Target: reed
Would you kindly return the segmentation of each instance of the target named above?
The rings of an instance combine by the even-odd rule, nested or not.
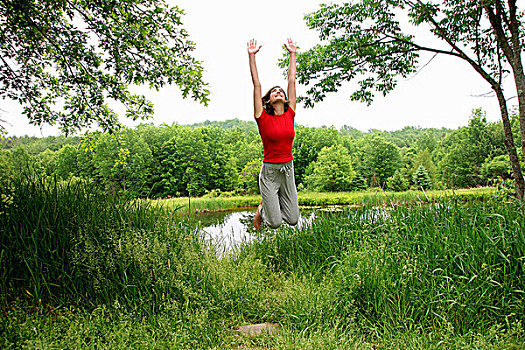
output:
[[[202,280],[198,267],[202,257],[201,238],[181,221],[174,222],[162,210],[143,203],[133,202],[100,192],[88,184],[77,182],[62,186],[35,178],[14,179],[12,202],[2,204],[0,219],[0,252],[1,262],[0,303],[5,306],[12,300],[23,298],[34,305],[47,305],[72,304],[91,306],[102,304],[111,305],[116,302],[131,307],[157,309],[164,304],[175,303],[184,303],[201,298],[194,290]]]
[[[332,305],[353,305],[361,323],[367,329],[378,327],[407,330],[444,328],[451,327],[460,334],[475,330],[482,331],[494,325],[525,321],[525,227],[524,223],[525,207],[517,203],[498,204],[470,203],[466,205],[453,200],[422,205],[398,206],[391,208],[376,208],[367,206],[356,209],[346,209],[341,213],[322,213],[312,225],[299,230],[286,228],[262,236],[252,244],[244,246],[241,254],[253,254],[266,263],[275,271],[290,274],[312,275],[318,280],[331,276],[329,280],[339,297],[331,301]],[[344,308],[338,308],[333,317],[345,318]],[[347,316],[352,316],[349,310]]]

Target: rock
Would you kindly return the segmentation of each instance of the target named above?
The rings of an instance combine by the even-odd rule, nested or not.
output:
[[[277,333],[281,331],[281,329],[280,325],[276,324],[268,323],[260,323],[262,324],[258,324],[243,326],[236,330],[249,337],[254,337],[264,333],[272,335]]]

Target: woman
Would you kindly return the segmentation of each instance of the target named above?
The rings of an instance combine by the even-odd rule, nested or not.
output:
[[[297,190],[295,184],[293,165],[292,147],[295,134],[294,127],[294,122],[296,103],[295,79],[296,73],[296,47],[292,40],[288,39],[285,45],[290,55],[288,74],[287,94],[278,86],[271,88],[262,98],[261,93],[261,85],[259,79],[255,60],[255,56],[262,46],[258,46],[256,40],[251,39],[247,45],[251,73],[254,89],[254,115],[263,144],[264,157],[259,177],[259,184],[262,200],[258,208],[253,222],[256,229],[260,229],[261,223],[264,222],[274,229],[281,225],[283,220],[290,225],[296,225],[299,216]]]

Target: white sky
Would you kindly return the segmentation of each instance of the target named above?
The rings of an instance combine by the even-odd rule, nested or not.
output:
[[[252,86],[245,43],[253,37],[263,46],[256,57],[263,92],[275,85],[287,86],[285,78],[277,63],[283,52],[282,45],[288,37],[292,38],[302,52],[318,43],[316,32],[308,29],[303,18],[305,14],[316,10],[323,1],[313,0],[284,0],[277,2],[245,0],[178,0],[169,2],[184,9],[186,13],[183,22],[197,48],[194,55],[203,62],[205,69],[204,79],[210,84],[211,93],[209,106],[205,107],[190,99],[182,99],[179,89],[174,86],[165,88],[157,92],[141,86],[133,90],[144,94],[155,104],[155,116],[151,121],[156,125],[164,123],[190,124],[207,120],[224,120],[236,118],[248,121],[253,119]],[[458,59],[441,55],[436,57],[428,66],[409,79],[399,81],[397,88],[385,97],[378,95],[370,108],[365,104],[350,101],[351,86],[347,85],[309,110],[298,104],[296,122],[301,125],[317,127],[333,125],[338,128],[346,124],[363,131],[371,129],[396,130],[409,126],[456,128],[467,124],[472,109],[482,107],[486,112],[488,121],[499,121],[499,108],[495,97],[474,97],[491,91],[490,87],[470,66]],[[60,131],[55,127],[45,126],[41,128],[29,125],[26,118],[21,114],[22,108],[13,102],[0,100],[1,118],[9,123],[6,127],[9,134],[20,136],[25,134],[39,136],[57,135]],[[421,56],[420,64],[424,65],[431,56]],[[299,96],[307,88],[297,85]],[[124,124],[134,126],[132,122],[123,119]],[[433,38],[425,36],[422,41],[427,42]],[[516,99],[512,99],[511,105],[516,104]],[[516,93],[508,93],[509,97]]]

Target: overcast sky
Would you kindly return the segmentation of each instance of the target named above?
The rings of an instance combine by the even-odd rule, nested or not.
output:
[[[290,36],[297,44],[301,52],[319,43],[315,32],[308,29],[303,18],[305,14],[315,11],[323,1],[313,0],[285,0],[274,2],[242,0],[179,0],[169,2],[186,10],[183,22],[196,46],[195,56],[202,61],[205,68],[205,77],[211,91],[209,107],[205,107],[190,99],[182,99],[179,89],[174,86],[165,88],[158,92],[149,90],[146,86],[133,89],[144,94],[155,104],[155,115],[151,121],[156,125],[164,123],[190,124],[207,120],[225,120],[235,118],[248,121],[253,120],[252,86],[245,43],[253,37],[263,46],[256,57],[263,92],[275,85],[286,86],[285,76],[277,66],[277,61],[282,55],[284,42]],[[346,125],[365,131],[370,129],[395,130],[408,126],[457,128],[466,125],[473,109],[481,107],[486,112],[488,121],[499,121],[499,108],[495,97],[478,97],[490,91],[489,85],[464,62],[452,57],[437,56],[431,63],[409,79],[399,81],[397,88],[387,96],[378,95],[371,106],[350,100],[351,85],[344,86],[338,93],[330,95],[313,109],[307,109],[299,104],[297,108],[296,122],[301,125],[317,127],[330,126],[340,127]],[[58,135],[57,127],[40,127],[28,125],[26,118],[21,114],[22,108],[11,102],[0,99],[1,117],[12,125],[5,125],[9,134],[20,136],[25,134],[39,136]],[[423,31],[420,38],[426,43],[433,39]],[[419,64],[424,65],[431,56],[423,56]],[[304,86],[296,86],[299,95],[306,90]],[[130,121],[122,120],[126,125],[134,126]],[[518,103],[513,99],[511,105]]]

